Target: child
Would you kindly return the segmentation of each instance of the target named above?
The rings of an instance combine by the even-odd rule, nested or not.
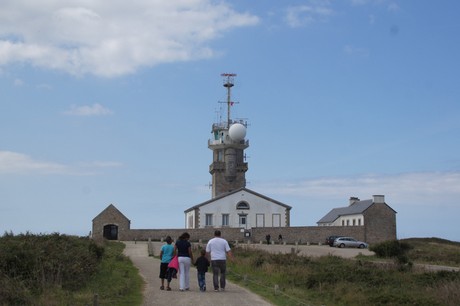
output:
[[[210,267],[210,263],[209,261],[206,257],[206,250],[202,249],[200,253],[202,255],[196,260],[195,265],[197,268],[197,272],[198,282],[200,289],[202,292],[206,291],[206,287],[205,274],[208,270],[209,265]]]
[[[170,284],[171,280],[171,276],[170,273],[167,273],[168,269],[168,265],[169,263],[172,259],[174,255],[174,246],[172,246],[172,238],[169,236],[167,236],[165,242],[166,240],[166,244],[165,244],[161,247],[160,256],[161,261],[160,268],[160,274],[159,276],[161,280],[161,285],[160,290],[165,290],[164,283],[165,278],[167,278],[167,291],[171,291]]]

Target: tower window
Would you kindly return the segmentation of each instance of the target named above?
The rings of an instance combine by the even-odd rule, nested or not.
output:
[[[242,201],[238,203],[236,207],[237,210],[249,210],[250,208],[248,203],[244,201]]]

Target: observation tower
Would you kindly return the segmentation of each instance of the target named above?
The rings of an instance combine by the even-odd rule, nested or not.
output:
[[[212,125],[212,138],[208,140],[208,148],[213,151],[213,161],[209,167],[209,171],[212,176],[212,198],[235,190],[246,186],[245,174],[248,169],[248,164],[245,160],[244,150],[249,147],[249,141],[245,139],[247,127],[247,123],[243,120],[236,120],[231,118],[231,109],[235,103],[231,98],[231,90],[234,85],[234,79],[237,74],[229,73],[222,73],[223,85],[227,91],[227,101],[221,103],[226,104],[227,110],[227,118]]]

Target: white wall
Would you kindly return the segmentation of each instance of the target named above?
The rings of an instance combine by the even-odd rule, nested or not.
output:
[[[281,218],[277,217],[278,222],[274,225],[285,227],[286,225],[286,208],[250,193],[243,190],[200,207],[200,228],[205,227],[206,218],[206,214],[212,214],[213,227],[222,227],[222,214],[229,214],[229,227],[240,227],[247,228],[256,227],[256,215],[261,220],[261,214],[265,215],[264,216],[265,227],[273,227],[273,215],[281,215]],[[237,210],[236,207],[240,201],[244,201],[248,203],[250,208],[249,210]],[[246,226],[240,226],[239,213],[243,213],[247,214],[247,222]]]
[[[354,214],[356,215],[351,215],[343,216],[339,217],[333,224],[335,226],[355,226],[364,225],[364,218],[362,214]]]

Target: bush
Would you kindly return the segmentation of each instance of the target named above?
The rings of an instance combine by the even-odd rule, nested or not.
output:
[[[0,240],[0,285],[1,289],[0,304],[29,304],[31,297],[36,296],[51,288],[60,288],[68,290],[75,290],[81,288],[95,273],[104,251],[103,247],[98,246],[92,241],[86,238],[56,234],[46,235],[34,235],[27,233],[16,236],[5,234]]]
[[[389,240],[391,241],[387,241],[373,245],[370,247],[370,251],[373,251],[376,255],[376,256],[384,258],[403,258],[407,251],[411,249],[411,247],[408,243],[397,241],[399,240]]]

